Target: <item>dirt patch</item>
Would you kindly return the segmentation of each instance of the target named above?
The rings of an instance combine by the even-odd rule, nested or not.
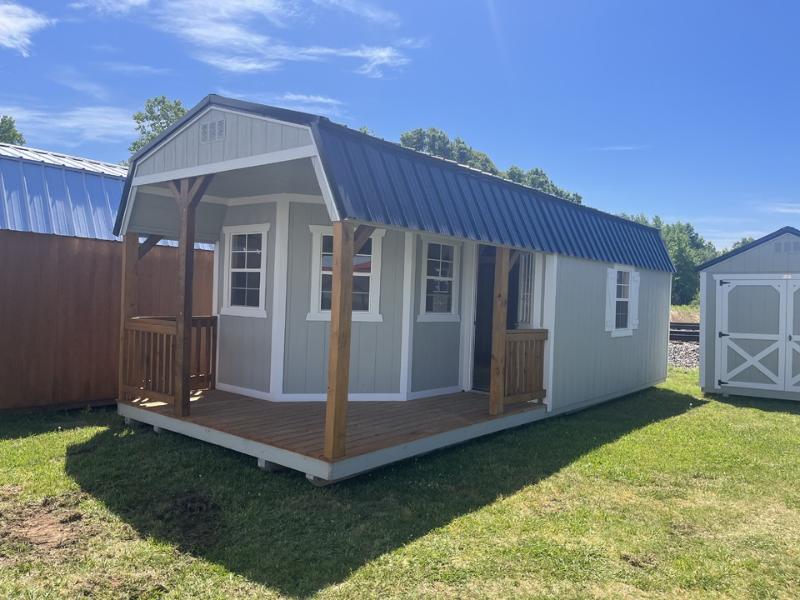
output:
[[[77,545],[82,541],[94,535],[94,528],[87,523],[78,507],[83,497],[81,493],[76,493],[53,497],[47,497],[40,501],[18,504],[10,503],[18,494],[18,489],[13,491],[5,487],[0,493],[0,535],[0,556],[5,556],[4,547],[12,546],[18,548],[22,545],[32,548],[36,552],[47,554],[57,553]]]
[[[642,569],[652,567],[656,564],[655,558],[650,555],[635,555],[623,553],[620,557],[624,561],[633,567]]]

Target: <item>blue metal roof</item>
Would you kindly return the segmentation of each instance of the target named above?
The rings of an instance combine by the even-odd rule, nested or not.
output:
[[[594,209],[573,203],[459,164],[427,155],[336,124],[325,117],[213,95],[208,96],[132,158],[132,166],[145,153],[209,106],[218,106],[311,127],[340,218],[473,240],[670,272],[675,271],[658,230]],[[125,186],[122,209],[118,211],[115,230],[119,232],[132,178],[132,168]]]
[[[117,239],[113,233],[114,218],[120,202],[126,169],[116,165],[23,147],[0,144],[0,229],[110,240]]]
[[[411,150],[352,130],[323,118],[312,124],[326,174],[332,188],[341,218],[367,222],[479,241],[671,272],[674,268],[658,230],[594,209],[579,205],[471,168]]]

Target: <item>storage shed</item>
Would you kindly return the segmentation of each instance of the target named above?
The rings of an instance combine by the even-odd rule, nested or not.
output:
[[[665,378],[672,263],[657,230],[353,130],[319,116],[210,95],[133,158],[114,232],[125,235],[123,302],[125,306],[119,412],[127,418],[201,439],[306,473],[314,482],[331,481],[465,440],[581,408],[651,386]],[[191,300],[183,291],[192,279],[192,258],[182,252],[177,320],[144,318],[130,296],[143,237],[177,239],[184,249],[196,240],[216,244],[214,321],[190,319]]]
[[[704,392],[800,400],[800,260],[800,231],[792,227],[785,227],[699,266],[700,276],[701,328],[700,337],[700,383]]]
[[[122,247],[112,230],[127,171],[125,166],[18,145],[0,144],[0,349],[0,409],[54,406],[68,406],[113,401],[117,387],[117,358],[119,323],[119,264]],[[157,314],[175,312],[176,248],[158,247],[142,264],[139,299],[143,310]],[[212,253],[197,251],[195,310],[207,313],[211,311]]]

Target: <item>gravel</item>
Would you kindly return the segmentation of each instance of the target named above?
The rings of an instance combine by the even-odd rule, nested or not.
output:
[[[685,368],[695,368],[699,366],[699,343],[695,342],[689,342],[669,341],[669,353],[668,360],[670,365]]]

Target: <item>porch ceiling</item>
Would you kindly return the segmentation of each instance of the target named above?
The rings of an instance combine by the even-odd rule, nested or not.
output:
[[[310,158],[302,158],[283,162],[216,173],[206,193],[207,196],[227,199],[249,197],[282,193],[313,195],[319,196],[321,193]],[[141,186],[140,191],[144,193],[155,193],[159,195],[169,195],[168,182],[159,183]]]

